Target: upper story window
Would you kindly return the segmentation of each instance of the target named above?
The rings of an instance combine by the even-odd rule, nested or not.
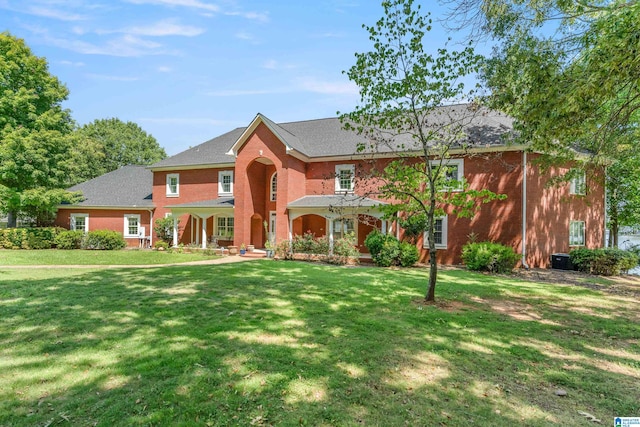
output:
[[[570,195],[586,195],[586,173],[582,170],[577,171],[573,171],[574,175],[570,181]]]
[[[448,216],[442,216],[444,217],[435,218],[434,231],[434,237],[435,247],[438,249],[447,249],[448,221]],[[428,234],[429,233],[425,232],[423,238],[423,247],[428,249],[429,245]]]
[[[179,174],[167,174],[166,179],[166,195],[169,197],[175,197],[179,195]]]
[[[220,171],[218,178],[218,196],[228,196],[233,195],[233,171]]]
[[[464,159],[447,159],[442,162],[442,167],[441,172],[446,183],[444,188],[441,189],[444,191],[463,191],[464,165]],[[441,165],[440,161],[430,161],[430,165],[433,171]]]
[[[85,233],[89,231],[89,215],[84,213],[72,213],[70,216],[70,229],[73,230],[84,231]]]
[[[335,170],[335,192],[353,192],[354,188],[355,169],[355,165],[349,164],[344,165],[336,165]]]
[[[140,233],[140,214],[124,214],[124,237],[139,237]]]
[[[271,178],[270,189],[270,201],[276,201],[277,193],[277,173],[274,173]]]
[[[571,221],[569,229],[569,246],[585,246],[585,221]]]

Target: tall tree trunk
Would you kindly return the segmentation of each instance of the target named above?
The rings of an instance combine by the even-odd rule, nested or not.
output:
[[[618,211],[618,207],[614,198],[614,202],[610,204],[609,219],[609,239],[608,246],[612,248],[618,248],[618,236],[619,230]]]
[[[17,226],[17,212],[13,211],[9,211],[7,214],[7,228],[16,228]]]
[[[430,256],[430,266],[429,283],[427,293],[425,299],[427,301],[431,301],[431,302],[435,301],[435,290],[437,278],[437,250],[430,248],[429,252]],[[431,242],[430,247],[432,243]]]

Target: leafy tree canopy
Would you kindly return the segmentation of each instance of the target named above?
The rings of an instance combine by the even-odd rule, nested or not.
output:
[[[64,186],[68,172],[68,162],[70,146],[67,136],[72,131],[72,121],[69,111],[62,108],[61,103],[68,97],[68,90],[55,76],[50,75],[46,60],[35,56],[23,41],[6,32],[0,34],[0,191],[3,195],[3,199],[0,203],[0,210],[9,214],[9,224],[14,226],[16,217],[21,210],[22,193],[28,190],[35,190],[45,192],[50,189]]]
[[[75,182],[80,182],[117,169],[126,165],[149,165],[165,158],[167,153],[158,143],[154,137],[148,134],[136,124],[132,122],[124,122],[117,118],[99,119],[76,130],[73,137],[75,149],[74,156],[76,160],[76,171],[74,175]]]

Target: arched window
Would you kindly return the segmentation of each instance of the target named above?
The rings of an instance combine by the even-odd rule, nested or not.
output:
[[[274,173],[271,178],[270,189],[270,201],[276,201],[277,189],[277,173]]]

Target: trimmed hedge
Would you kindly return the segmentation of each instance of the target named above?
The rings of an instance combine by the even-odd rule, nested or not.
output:
[[[518,256],[512,247],[503,245],[498,243],[488,242],[479,242],[477,243],[469,243],[463,246],[462,253],[462,260],[469,270],[480,271],[486,271],[494,273],[508,273],[512,271],[516,264]]]
[[[85,235],[84,231],[80,230],[66,230],[59,233],[56,237],[54,241],[57,249],[67,250],[76,249],[81,249]]]
[[[623,272],[625,272],[638,266],[639,258],[634,252],[613,248],[591,249],[582,248],[573,250],[569,254],[570,258],[575,270],[598,275],[608,276],[619,275]]]
[[[57,235],[65,230],[58,227],[43,227],[41,228],[12,228],[0,229],[0,248],[9,249],[50,249],[54,246],[54,242]]]
[[[90,250],[116,250],[126,248],[126,242],[121,234],[115,231],[107,230],[97,230],[88,232],[83,242],[83,248]]]
[[[419,252],[416,246],[407,242],[400,242],[396,237],[387,234],[383,234],[378,230],[374,230],[367,235],[364,244],[368,249],[372,257],[373,262],[377,265],[383,267],[388,267],[394,265],[400,265],[404,267],[409,267],[414,265],[419,259]]]

